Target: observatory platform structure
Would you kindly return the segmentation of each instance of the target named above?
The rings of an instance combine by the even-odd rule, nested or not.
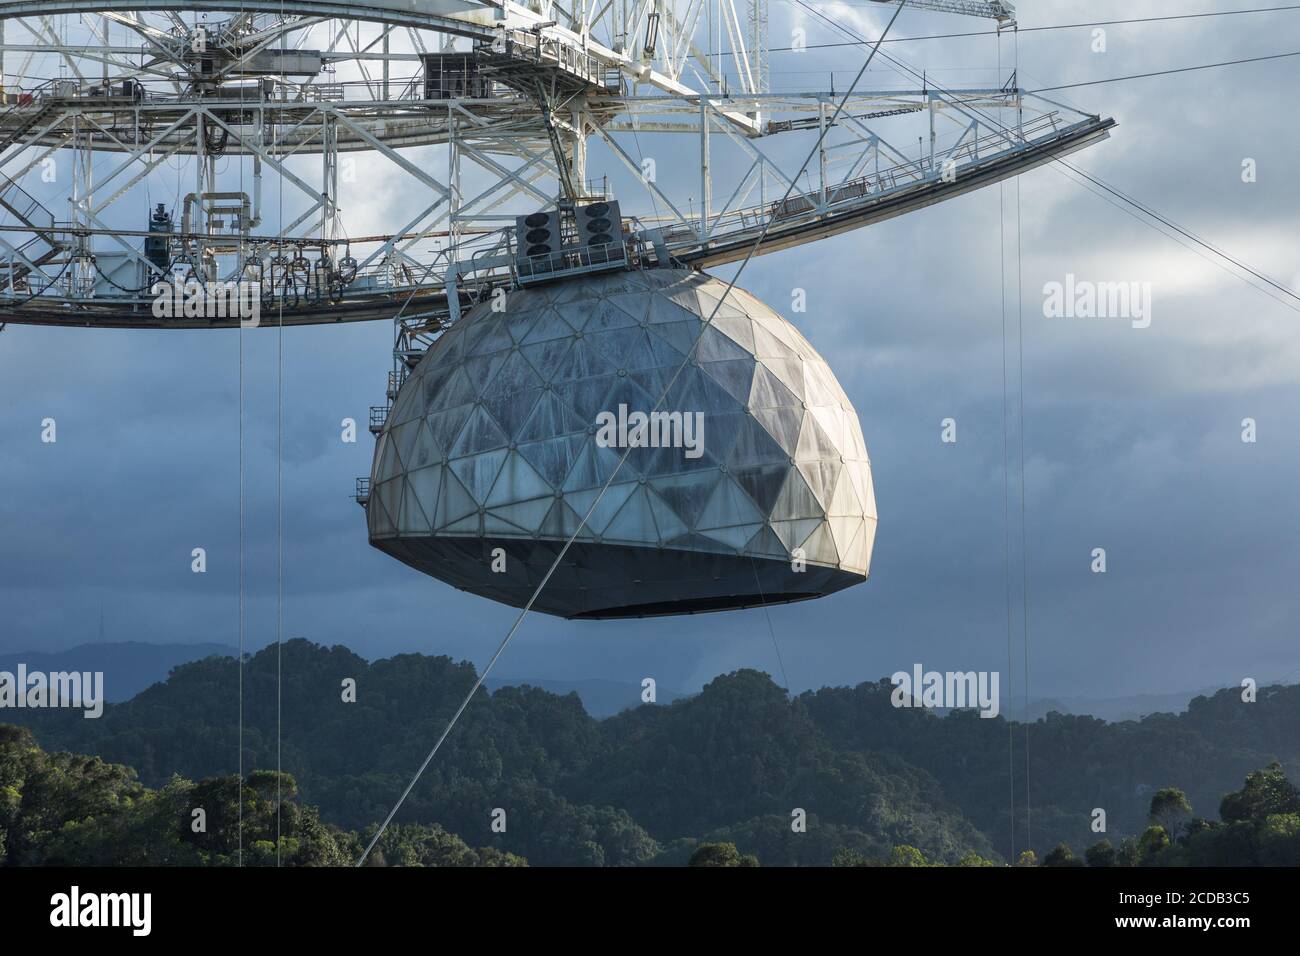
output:
[[[834,91],[773,92],[769,88],[766,0],[737,9],[732,0],[616,0],[606,4],[459,0],[9,0],[0,14],[0,322],[88,327],[201,328],[234,325],[229,317],[154,316],[152,282],[166,274],[257,283],[277,325],[401,319],[405,332],[435,334],[467,306],[519,278],[511,224],[519,210],[619,196],[629,217],[628,254],[635,261],[706,268],[738,260],[762,233],[761,255],[878,222],[988,185],[1105,138],[1114,121],[1025,93],[1012,79],[997,88],[859,90],[851,96],[833,129],[827,126],[838,97]],[[356,163],[365,161],[405,177],[404,220],[378,234],[347,234],[343,214],[354,215],[365,193]],[[911,7],[982,16],[1013,27],[1011,4],[958,0],[919,0]],[[141,213],[142,187],[169,178],[172,207]],[[807,149],[823,134],[809,177],[780,203]],[[438,165],[411,159],[413,148],[438,146]],[[915,124],[917,140],[884,131],[902,121]],[[273,176],[275,209],[262,186]],[[43,188],[53,168],[58,189]]]
[[[810,243],[964,195],[1106,139],[1114,121],[1023,90],[1014,71],[993,85],[946,89],[889,54],[909,83],[855,90],[770,88],[767,0],[359,0],[12,0],[0,3],[0,323],[107,329],[215,329],[249,325],[244,311],[157,308],[173,288],[236,284],[256,302],[263,327],[384,320],[394,325],[385,403],[369,409],[377,446],[371,475],[356,484],[373,545],[409,564],[466,590],[521,607],[538,589],[536,608],[568,617],[623,617],[741,607],[820,596],[866,579],[877,517],[869,463],[857,416],[826,363],[792,325],[744,291],[726,288],[701,270]],[[657,412],[659,398],[668,413],[704,415],[706,438],[697,457],[678,447],[613,451],[598,442],[593,417],[626,408]],[[910,0],[913,9],[990,18],[999,34],[1016,29],[1013,4],[996,0]],[[384,169],[401,177],[402,196],[379,226],[365,222]]]

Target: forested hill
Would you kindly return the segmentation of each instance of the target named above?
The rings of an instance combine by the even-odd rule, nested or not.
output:
[[[937,861],[1009,855],[1010,795],[1016,794],[1016,853],[1027,847],[1023,802],[1028,785],[1033,845],[1040,857],[1062,841],[1081,851],[1099,840],[1090,827],[1094,807],[1107,810],[1109,840],[1143,833],[1155,789],[1181,787],[1200,816],[1216,818],[1220,798],[1273,759],[1289,769],[1300,766],[1300,686],[1264,688],[1252,704],[1230,691],[1194,700],[1186,713],[1115,724],[1086,717],[1053,715],[1026,726],[962,711],[945,717],[891,706],[888,681],[803,694],[793,701],[765,674],[744,670],[716,678],[697,696],[668,705],[645,705],[600,722],[587,715],[575,693],[561,696],[528,687],[481,691],[410,797],[399,820],[440,824],[472,845],[521,855],[534,864],[685,862],[699,840],[733,842],[765,863],[828,863],[838,851],[879,859],[905,843]],[[282,646],[281,764],[325,822],[356,831],[383,818],[476,677],[472,665],[414,653],[369,663],[346,649],[293,640]],[[46,749],[89,753],[136,768],[145,785],[163,787],[174,773],[195,780],[232,774],[238,766],[240,668],[228,657],[180,665],[167,680],[87,721],[76,711],[6,710],[0,720],[27,723]],[[243,669],[244,769],[276,767],[276,648],[249,657]],[[791,832],[791,813],[806,810],[807,833]],[[492,832],[493,809],[506,810],[506,833]],[[343,700],[346,680],[356,681],[356,702]]]
[[[1025,848],[1027,828],[1038,856],[1063,841],[1077,848],[1098,840],[1090,825],[1094,808],[1107,811],[1107,836],[1140,834],[1148,824],[1150,801],[1157,790],[1172,787],[1185,791],[1197,815],[1216,820],[1222,795],[1238,788],[1249,773],[1278,760],[1294,781],[1300,774],[1300,685],[1263,687],[1254,702],[1243,702],[1240,690],[1229,689],[1193,698],[1184,714],[1152,714],[1139,721],[1110,723],[1088,716],[1052,714],[1028,724],[981,718],[969,710],[940,718],[928,712],[891,707],[888,680],[852,688],[829,688],[799,697],[825,738],[837,749],[884,751],[897,754],[934,775],[967,816],[1003,850],[1008,846],[1009,790],[1016,794],[1017,852]],[[1008,780],[1008,748],[1014,749],[1015,787]],[[1026,820],[1026,787],[1030,811]]]

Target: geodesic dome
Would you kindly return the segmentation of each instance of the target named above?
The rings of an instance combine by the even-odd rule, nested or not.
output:
[[[668,385],[727,287],[724,282],[683,268],[612,273],[522,289],[509,295],[501,312],[481,303],[437,340],[401,388],[376,447],[368,512],[370,543],[411,566],[460,588],[515,606],[524,606],[570,536],[578,535],[533,607],[570,618],[624,617],[715,610],[814,598],[866,580],[877,515],[869,461],[856,413],[826,363],[791,324],[748,293],[733,288],[676,381]],[[602,412],[656,410],[703,415],[700,448],[638,447],[628,450],[603,445],[597,426]]]

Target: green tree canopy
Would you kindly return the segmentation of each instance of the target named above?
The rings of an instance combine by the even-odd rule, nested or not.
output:
[[[757,857],[751,855],[741,855],[734,843],[705,843],[700,846],[690,858],[689,865],[695,867],[755,867],[759,865]]]
[[[1152,798],[1149,813],[1149,823],[1161,826],[1173,839],[1178,837],[1191,819],[1193,810],[1185,793],[1177,788],[1170,787],[1158,790]]]
[[[1300,813],[1300,791],[1285,776],[1279,763],[1273,762],[1266,768],[1249,774],[1241,791],[1225,795],[1220,805],[1220,815],[1224,822],[1249,821],[1260,821],[1272,814]]]

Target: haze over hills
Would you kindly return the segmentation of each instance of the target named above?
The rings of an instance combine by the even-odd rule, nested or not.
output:
[[[508,686],[480,692],[407,802],[399,821],[440,824],[472,845],[492,847],[543,864],[678,862],[698,840],[729,839],[767,863],[827,863],[840,850],[879,858],[901,843],[920,848],[929,859],[952,862],[968,854],[1011,860],[1030,843],[1040,855],[1063,841],[1079,850],[1097,841],[1091,826],[1093,808],[1106,808],[1111,841],[1142,834],[1153,791],[1170,786],[1184,789],[1197,813],[1213,819],[1223,795],[1240,787],[1246,775],[1278,759],[1291,773],[1300,763],[1300,686],[1261,688],[1258,701],[1245,704],[1233,689],[1192,700],[1186,711],[1117,724],[1059,713],[1027,725],[959,710],[943,718],[925,710],[894,708],[888,679],[789,696],[767,674],[745,669],[711,680],[699,694],[668,704],[642,705],[600,721],[588,714],[578,694]],[[411,653],[369,663],[343,646],[325,648],[297,638],[282,645],[282,768],[296,777],[304,800],[319,807],[323,821],[358,830],[383,818],[476,677],[470,664]],[[239,669],[230,658],[209,658],[176,667],[169,679],[87,721],[75,710],[6,711],[0,717],[31,726],[43,748],[93,754],[135,768],[146,785],[163,786],[175,772],[194,781],[232,773],[239,765]],[[254,653],[243,668],[243,766],[276,767],[276,648]],[[488,814],[495,807],[508,808],[512,822],[506,834],[492,833]],[[791,815],[798,808],[808,816],[807,839],[792,840]],[[341,687],[355,680],[356,702],[344,702]],[[1018,796],[1029,792],[1032,818]]]
[[[1039,719],[1054,711],[1065,714],[1093,716],[1111,722],[1138,720],[1157,713],[1179,714],[1186,711],[1192,699],[1202,696],[1212,696],[1225,687],[1213,686],[1190,691],[1171,693],[1154,693],[1115,697],[1098,698],[1083,696],[1073,696],[1031,699],[1029,713],[1033,719]],[[1004,712],[1014,719],[1024,719],[1025,709],[1022,701],[1005,701]]]
[[[596,718],[605,718],[642,704],[642,687],[637,683],[598,679],[563,680],[506,677],[489,677],[485,683],[492,691],[507,686],[526,686],[536,687],[560,696],[573,692],[578,694],[587,713]],[[688,695],[657,685],[655,693],[657,704],[670,704]]]
[[[0,654],[0,671],[15,672],[19,663],[25,664],[28,671],[59,672],[64,671],[103,672],[106,700],[115,703],[129,699],[155,683],[165,680],[175,666],[213,656],[235,658],[239,652],[237,646],[217,643],[155,643],[128,641],[88,643],[60,651],[31,651]],[[489,677],[486,684],[491,691],[507,686],[533,686],[561,696],[573,692],[578,694],[586,711],[594,717],[602,718],[641,704],[642,687],[637,683],[600,679],[557,680],[522,677]],[[661,686],[656,688],[657,702],[667,704],[683,697],[682,693]]]
[[[56,671],[71,670],[104,672],[107,698],[111,703],[126,700],[154,683],[164,680],[174,666],[210,656],[236,657],[235,645],[214,643],[158,643],[128,641],[87,643],[61,651],[35,651],[0,653],[0,670],[12,672],[21,661],[31,670]],[[1135,720],[1156,713],[1183,713],[1194,697],[1213,695],[1220,687],[1205,687],[1190,691],[1097,698],[1085,696],[1069,696],[1031,699],[1029,711],[1034,720],[1044,717],[1050,712],[1096,717],[1112,722]],[[553,679],[524,676],[490,676],[485,683],[491,691],[501,687],[530,685],[562,696],[572,691],[578,694],[588,714],[600,719],[641,704],[642,689],[638,683],[600,678]],[[1024,719],[1024,701],[1003,695],[1001,713],[1011,719]],[[659,685],[656,689],[657,703],[669,704],[692,693]]]
[[[90,643],[54,652],[35,651],[0,653],[0,671],[15,672],[19,663],[25,664],[28,671],[59,672],[63,671],[102,672],[105,676],[104,685],[105,697],[110,702],[126,701],[155,683],[165,680],[175,666],[213,656],[235,658],[239,649],[231,645],[212,643],[167,643],[159,644],[136,641]]]

